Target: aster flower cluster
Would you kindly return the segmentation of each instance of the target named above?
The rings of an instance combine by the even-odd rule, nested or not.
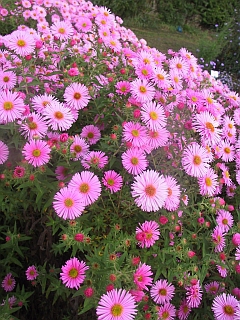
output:
[[[196,309],[204,308],[216,319],[237,320],[240,313],[239,301],[240,245],[239,222],[240,148],[240,96],[201,69],[195,57],[185,48],[164,54],[155,48],[150,48],[144,39],[139,40],[133,32],[122,25],[122,20],[104,7],[94,6],[90,1],[25,0],[16,4],[15,10],[1,12],[1,19],[5,20],[14,15],[23,22],[10,34],[0,36],[0,122],[1,130],[0,145],[0,194],[4,235],[12,228],[14,237],[7,236],[3,249],[10,247],[22,258],[21,245],[16,245],[24,232],[38,233],[39,260],[47,252],[40,269],[36,265],[33,249],[26,253],[28,257],[21,261],[8,259],[20,268],[25,265],[25,276],[33,287],[47,282],[50,289],[43,285],[42,292],[53,289],[52,284],[57,282],[69,295],[78,290],[77,294],[89,299],[98,319],[122,319],[155,318],[169,320],[177,319],[184,320],[193,317]],[[9,270],[0,270],[3,291],[10,292],[14,290],[18,279]],[[58,263],[68,255],[58,275],[46,266],[50,257]]]

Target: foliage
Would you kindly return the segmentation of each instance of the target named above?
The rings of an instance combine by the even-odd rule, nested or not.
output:
[[[14,17],[18,22],[26,16],[27,6],[44,21],[27,18],[18,30],[1,37],[0,122],[1,141],[0,148],[0,278],[2,282],[0,313],[7,319],[12,314],[19,319],[57,319],[78,319],[95,318],[101,297],[114,288],[123,288],[135,296],[137,313],[135,319],[158,318],[159,304],[153,299],[152,286],[156,281],[165,280],[175,288],[175,295],[171,301],[174,311],[180,308],[185,297],[193,319],[202,319],[202,313],[213,320],[212,301],[223,292],[232,295],[233,299],[239,299],[239,277],[238,240],[232,241],[239,236],[239,125],[238,115],[240,104],[239,96],[200,68],[195,57],[183,47],[179,52],[169,51],[166,55],[154,48],[148,47],[143,39],[139,40],[132,31],[122,26],[121,19],[110,13],[107,8],[98,8],[85,1],[46,3],[39,0],[33,8],[30,2],[21,2],[12,12],[1,16],[4,22]],[[82,274],[74,267],[67,275],[73,282],[66,284],[63,279],[64,265],[75,257],[88,266]],[[83,183],[73,192],[73,178],[85,172],[95,178],[94,184]],[[223,220],[220,235],[213,237],[221,212],[228,212],[233,221]],[[145,287],[141,282],[145,275],[136,276],[137,270],[146,264],[151,271],[150,278]],[[198,146],[203,154],[204,170],[198,171],[202,154],[187,158],[191,146]],[[37,148],[28,153],[28,145],[43,142],[49,157],[41,158],[43,150]],[[113,178],[106,180],[106,173],[112,169],[123,181],[118,185]],[[63,207],[59,209],[59,196],[65,189],[73,193],[61,203]],[[66,93],[72,84],[81,84],[81,90],[77,88],[69,99]],[[192,305],[189,299],[191,289],[197,289],[197,300]],[[212,293],[205,286],[215,280],[219,287]],[[126,166],[123,159],[129,151],[136,152]],[[137,179],[143,179],[137,185],[140,190],[141,202],[134,192]],[[98,184],[99,190],[85,198],[86,193]],[[74,204],[73,195],[80,201],[72,214],[70,209]],[[84,136],[84,129],[91,124],[99,134],[91,130]],[[153,103],[153,110],[144,117],[144,109]],[[212,181],[206,174],[210,167],[216,177]],[[203,126],[196,119],[209,115]],[[76,271],[82,280],[76,288]],[[150,174],[159,179],[146,182]],[[17,33],[19,37],[13,47],[11,43]],[[79,137],[87,149],[76,143]],[[15,102],[16,113],[9,114]],[[61,111],[57,109],[49,116],[51,109],[62,107]],[[5,281],[9,273],[14,280]],[[228,273],[224,275],[219,271],[221,267]],[[133,128],[127,133],[128,126],[138,126]],[[150,222],[155,228],[151,227],[144,229]],[[32,43],[29,49],[24,41]],[[95,157],[88,158],[95,151]]]

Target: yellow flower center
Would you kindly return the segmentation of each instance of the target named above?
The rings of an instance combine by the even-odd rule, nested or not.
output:
[[[137,129],[133,129],[131,132],[132,136],[137,137],[139,136],[139,131]]]
[[[156,189],[153,185],[149,185],[145,187],[145,192],[147,196],[152,197],[156,194]]]
[[[87,135],[88,138],[91,139],[95,136],[94,135],[92,132],[89,132]]]
[[[17,42],[17,44],[19,47],[23,47],[27,44],[26,43],[23,39],[19,39]]]
[[[207,100],[208,103],[211,104],[213,103],[213,99],[210,97],[208,97]]]
[[[3,107],[4,109],[8,111],[8,110],[12,110],[14,106],[12,102],[8,101],[6,101],[5,103],[4,101]]]
[[[159,291],[159,295],[164,296],[168,295],[167,294],[167,290],[163,288],[162,287]]]
[[[153,120],[157,120],[158,119],[158,115],[155,111],[151,111],[149,114],[150,118]]]
[[[162,314],[162,319],[168,319],[169,315],[169,312],[168,311],[164,311]]]
[[[208,122],[206,122],[206,128],[210,130],[212,132],[214,132],[214,127],[212,123]]]
[[[34,151],[33,149],[32,155],[35,157],[39,157],[41,155],[41,151],[39,149],[35,149]]]
[[[176,75],[173,79],[175,83],[178,83],[179,81],[179,79]]]
[[[78,92],[74,93],[74,97],[73,95],[74,99],[79,100],[81,98],[81,94]]]
[[[228,147],[225,147],[224,150],[225,153],[229,154],[231,151],[232,150]]]
[[[168,196],[169,198],[172,194],[172,189],[170,188],[168,188]]]
[[[117,303],[115,304],[111,307],[111,315],[115,317],[118,317],[122,315],[123,311],[123,306],[120,304]]]
[[[230,305],[226,305],[225,307],[224,305],[224,309],[223,307],[225,314],[233,316],[234,314],[234,308]]]
[[[226,225],[228,224],[228,221],[225,217],[222,221],[223,224]]]
[[[196,165],[200,165],[202,161],[200,156],[196,155],[195,154],[193,161],[194,164]]]
[[[65,34],[66,32],[67,31],[63,28],[59,28],[58,31],[60,34]]]
[[[69,208],[73,206],[74,202],[71,198],[66,198],[64,201],[65,206]]]
[[[114,184],[114,179],[109,178],[107,181],[108,185],[113,186]]]
[[[165,79],[163,75],[161,74],[157,74],[158,81],[159,80],[164,80]]]
[[[133,157],[132,159],[131,157],[131,162],[133,165],[137,165],[139,162],[138,158],[137,157]]]
[[[28,125],[29,129],[33,130],[37,128],[37,124],[34,122],[30,122]]]
[[[85,183],[82,183],[79,188],[80,192],[83,193],[87,193],[90,189],[89,184]]]
[[[82,151],[82,147],[79,145],[75,145],[74,147],[74,151],[77,153],[81,152]]]
[[[146,93],[147,90],[146,87],[142,86],[141,85],[139,89],[141,93]]]
[[[7,83],[8,81],[9,83],[10,78],[8,76],[4,76],[6,77],[3,77],[3,81]]]
[[[78,274],[78,270],[76,268],[72,268],[69,272],[69,274],[68,274],[71,278],[75,278],[73,279],[77,278]]]
[[[56,111],[54,115],[56,119],[57,118],[59,120],[63,118],[64,117],[62,112],[58,111],[57,112]]]
[[[207,177],[206,179],[205,177],[205,183],[208,187],[212,186],[212,182],[211,178]]]
[[[179,69],[182,69],[182,64],[181,63],[177,63],[176,67]]]

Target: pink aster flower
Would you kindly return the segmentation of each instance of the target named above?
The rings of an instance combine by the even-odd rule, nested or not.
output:
[[[216,189],[219,184],[218,181],[218,176],[212,168],[209,168],[203,177],[199,177],[198,180],[200,191],[201,195],[206,196],[214,196]]]
[[[170,135],[169,131],[164,128],[161,128],[155,131],[150,130],[147,132],[146,141],[147,145],[148,145],[154,149],[165,146],[167,143],[169,139]]]
[[[17,166],[17,168],[16,166],[13,173],[13,177],[16,178],[20,178],[24,177],[25,173],[25,168],[21,166]]]
[[[26,160],[35,167],[38,167],[49,162],[51,149],[50,148],[45,141],[41,140],[31,140],[25,144],[22,152]]]
[[[153,73],[151,77],[152,82],[160,88],[162,89],[166,89],[170,88],[171,84],[169,75],[162,67],[158,67],[154,69],[153,68]]]
[[[138,147],[140,148],[146,144],[146,135],[147,131],[146,128],[138,123],[135,123],[130,121],[130,122],[125,123],[123,129],[123,137],[124,141],[129,142],[131,142],[133,147]]]
[[[73,142],[70,147],[70,151],[72,154],[74,158],[72,159],[75,161],[79,159],[79,158],[83,158],[89,151],[89,146],[86,142],[85,139],[81,138],[77,135],[73,137],[75,138],[74,139]]]
[[[9,151],[9,150],[6,144],[0,140],[0,164],[3,164],[8,159]]]
[[[12,122],[17,119],[22,117],[23,112],[25,111],[23,99],[21,98],[17,92],[13,92],[6,90],[5,91],[1,90],[0,97],[0,123],[3,122],[5,123]]]
[[[86,206],[91,204],[96,201],[99,197],[101,193],[101,185],[99,180],[98,177],[91,172],[87,171],[83,171],[79,173],[77,173],[74,175],[69,183],[69,187],[73,188],[78,191],[81,195],[83,203]]]
[[[108,158],[104,152],[100,151],[91,151],[83,157],[81,161],[81,163],[85,169],[90,169],[91,167],[96,168],[103,169],[104,167],[108,162]]]
[[[186,287],[186,291],[187,301],[188,305],[192,308],[196,308],[199,307],[200,304],[202,299],[202,288],[201,288],[199,280],[198,279],[197,283]]]
[[[228,232],[233,225],[234,222],[232,214],[230,212],[223,209],[219,209],[217,212],[217,216],[216,221],[218,225],[223,231],[224,232]]]
[[[178,318],[181,320],[186,320],[188,317],[191,311],[191,307],[188,304],[186,299],[183,299],[180,304],[177,314],[178,314]]]
[[[176,311],[175,306],[170,303],[165,303],[165,304],[160,306],[158,310],[158,319],[170,320],[174,320],[175,319]]]
[[[25,120],[21,125],[19,130],[20,130],[21,133],[25,138],[32,139],[35,137],[42,137],[47,133],[48,127],[45,120],[38,114],[34,112],[31,112]]]
[[[204,287],[207,293],[208,293],[215,296],[216,295],[222,291],[223,290],[224,290],[220,285],[220,283],[216,281],[212,281],[214,282],[211,282],[207,284],[204,285]]]
[[[216,267],[221,277],[226,278],[228,273],[227,267],[226,267],[222,265],[216,265]]]
[[[157,281],[156,281],[154,285],[152,287],[150,291],[150,294],[155,303],[160,304],[168,303],[172,299],[174,295],[175,287],[171,284],[169,284],[167,280],[163,280],[161,279]]]
[[[66,87],[66,88],[63,96],[66,103],[71,107],[77,110],[83,109],[83,108],[87,106],[89,101],[91,97],[90,97],[88,89],[84,84],[77,83],[73,83]]]
[[[31,280],[31,281],[36,279],[38,275],[38,273],[36,268],[33,264],[32,266],[29,266],[26,271],[26,274],[27,280]]]
[[[144,211],[150,212],[153,211],[157,211],[162,208],[166,200],[168,193],[167,185],[165,181],[164,177],[157,172],[153,170],[148,170],[135,177],[135,179],[132,185],[132,195],[135,199],[135,204],[139,207]]]
[[[58,192],[56,194],[53,199],[53,207],[57,214],[60,218],[73,220],[79,217],[83,212],[85,208],[83,204],[82,198],[80,194],[77,190],[70,187],[64,187]]]
[[[225,140],[221,140],[221,141],[218,145],[219,150],[218,155],[224,162],[230,162],[234,160],[235,158],[235,149],[234,147],[229,141]]]
[[[205,148],[196,143],[192,143],[192,144],[185,148],[183,152],[182,159],[182,164],[187,174],[194,177],[201,177],[205,175],[209,167],[209,157]]]
[[[127,172],[132,174],[135,175],[142,173],[148,166],[148,161],[145,154],[141,149],[137,148],[130,148],[122,154],[122,163],[123,167],[127,170]]]
[[[4,40],[5,44],[6,47],[12,50],[17,54],[21,56],[25,56],[30,54],[34,51],[35,47],[35,41],[34,36],[26,31],[23,31],[18,30],[14,31],[10,34],[6,36]]]
[[[61,131],[66,130],[70,128],[74,122],[74,118],[70,108],[66,107],[64,104],[57,101],[55,101],[48,105],[47,105],[43,112],[44,118],[46,119],[46,123],[54,130],[59,130]]]
[[[92,145],[96,143],[100,140],[101,136],[101,133],[97,126],[92,125],[88,125],[82,128],[82,130],[81,135],[80,133],[81,138],[85,138],[89,144],[90,145]]]
[[[164,206],[167,210],[172,211],[176,210],[179,206],[180,202],[180,187],[177,183],[177,182],[173,177],[169,176],[165,176],[165,181],[167,185],[168,189],[168,195],[166,199],[165,204]]]
[[[238,306],[238,301],[235,297],[230,294],[228,294],[222,293],[222,294],[214,298],[211,308],[214,314],[215,319],[220,320],[237,320],[236,313]]]
[[[59,180],[65,180],[69,175],[69,169],[63,166],[57,166],[55,171],[56,177]]]
[[[130,83],[127,81],[120,81],[115,85],[116,89],[116,92],[121,95],[127,95],[130,91]]]
[[[151,101],[144,104],[143,105],[141,109],[141,118],[142,120],[150,130],[156,131],[166,126],[166,118],[163,107],[155,102],[154,102]]]
[[[111,170],[104,172],[104,177],[103,175],[102,181],[105,187],[110,190],[111,193],[114,193],[120,190],[122,186],[123,182],[123,180],[121,176],[116,172],[112,170]]]
[[[72,37],[74,33],[74,29],[70,22],[66,21],[56,21],[51,27],[50,29],[53,35],[62,41],[65,41]]]
[[[13,89],[17,82],[17,78],[16,74],[12,71],[10,71],[0,70],[0,88],[2,89],[6,89],[10,90]]]
[[[145,103],[152,100],[154,98],[155,92],[155,88],[145,79],[137,79],[132,82],[131,81],[131,86],[130,90],[133,97],[135,99],[139,102],[141,103]]]
[[[48,94],[44,93],[46,94],[34,96],[31,103],[34,110],[38,113],[42,113],[46,107],[52,103],[57,101],[57,99],[52,95]]]
[[[157,222],[153,221],[145,221],[145,222],[141,224],[139,222],[139,227],[136,228],[136,238],[138,241],[138,245],[142,248],[146,247],[147,248],[148,248],[154,245],[154,243],[158,240],[160,235],[159,226]],[[141,237],[138,236],[141,235]]]
[[[89,268],[84,261],[80,261],[75,257],[73,257],[65,263],[65,265],[61,267],[62,272],[60,274],[60,278],[65,286],[72,289],[75,288],[77,291],[80,287],[80,286],[84,281],[85,277],[85,273]]]
[[[134,282],[139,290],[149,290],[147,286],[151,286],[153,281],[151,276],[153,275],[152,271],[150,266],[143,263],[144,264],[140,264],[133,276]]]
[[[215,252],[222,252],[225,246],[225,234],[223,228],[220,226],[216,226],[213,231],[211,235],[212,236],[212,240],[215,246]]]
[[[7,292],[9,292],[13,290],[16,284],[16,282],[14,278],[11,273],[8,273],[4,278],[1,285],[3,289]]]
[[[118,320],[122,319],[127,320],[133,320],[137,312],[137,307],[133,296],[127,291],[123,289],[114,289],[101,296],[101,298],[98,304],[96,311],[97,317],[98,315],[98,320],[104,320],[109,319],[114,320]]]
[[[87,17],[86,17],[83,16],[78,18],[76,23],[75,25],[78,30],[86,33],[87,32],[91,31],[92,25],[92,24],[91,20]]]
[[[130,292],[130,293],[134,298],[135,302],[139,302],[142,301],[142,300],[145,295],[144,291],[140,290],[131,289],[129,292]]]

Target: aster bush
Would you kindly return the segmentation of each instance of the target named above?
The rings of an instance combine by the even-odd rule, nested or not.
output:
[[[239,319],[240,307],[240,263],[239,201],[240,167],[239,149],[240,101],[238,94],[212,77],[198,65],[197,60],[185,47],[177,52],[169,51],[167,55],[147,46],[146,40],[137,38],[132,31],[122,26],[122,20],[105,7],[95,6],[90,1],[24,0],[15,4],[15,9],[1,8],[1,18],[4,22],[13,17],[24,21],[16,30],[0,37],[0,133],[0,188],[1,232],[0,253],[1,300],[0,313],[6,320],[12,313],[16,319],[45,317],[51,319],[193,319],[208,319]]]

